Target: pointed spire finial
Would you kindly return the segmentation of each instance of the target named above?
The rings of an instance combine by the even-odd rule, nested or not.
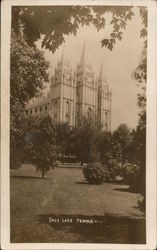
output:
[[[101,62],[101,64],[99,76],[99,80],[101,80],[102,82],[103,76],[103,62]]]
[[[61,62],[63,62],[64,58],[64,56],[65,44],[63,44],[63,46],[61,58]]]
[[[81,57],[80,61],[81,62],[79,63],[84,65],[85,61],[85,56],[86,44],[86,40],[84,40],[83,48]]]

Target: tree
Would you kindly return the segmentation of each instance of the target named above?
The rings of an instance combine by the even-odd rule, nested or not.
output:
[[[75,128],[68,125],[70,124],[66,123],[58,123],[60,124],[56,124],[55,127],[56,132],[55,135],[56,140],[57,152],[62,154],[63,155],[69,156],[69,155],[74,153],[74,140],[73,140],[75,133]]]
[[[116,141],[111,132],[104,131],[100,131],[97,137],[97,150],[99,155],[99,159],[105,170],[104,174],[105,176],[105,180],[109,181],[114,179],[116,175],[119,175],[119,164],[121,160],[121,149],[120,144]]]
[[[72,34],[76,35],[80,25],[85,25],[94,24],[97,30],[104,29],[106,22],[106,14],[110,13],[112,17],[110,23],[112,30],[108,38],[104,35],[104,40],[100,41],[102,47],[104,46],[109,49],[112,50],[116,42],[122,40],[123,33],[126,28],[128,22],[133,18],[134,14],[134,8],[131,6],[14,6],[12,9],[12,26],[17,33],[21,23],[24,28],[24,33],[27,39],[28,44],[33,45],[36,41],[42,37],[42,46],[48,49],[54,53],[59,46],[64,42],[64,36],[67,35]],[[142,6],[138,8],[142,20],[143,26],[141,33],[141,37],[145,37],[147,34],[146,26],[147,28],[147,8]]]
[[[145,47],[142,52],[142,53],[139,65],[136,68],[133,73],[133,77],[137,82],[138,83],[137,86],[139,87],[140,91],[138,95],[138,105],[140,113],[140,114],[145,116],[144,114],[146,110],[146,89],[147,71],[147,51]]]
[[[23,158],[23,146],[25,142],[25,132],[27,128],[27,120],[24,114],[23,109],[18,101],[16,102],[15,102],[14,106],[11,107],[10,120],[10,168],[18,168],[21,166],[21,162]]]
[[[136,180],[136,186],[135,184],[136,190],[137,190],[144,195],[143,204],[142,204],[145,208],[145,197],[146,177],[146,87],[147,73],[146,69],[147,69],[146,48],[142,51],[142,56],[139,64],[133,74],[134,79],[138,82],[138,85],[140,89],[140,91],[138,95],[138,99],[139,117],[138,124],[136,128],[133,132],[133,142],[132,140],[133,155],[135,163],[140,166]]]
[[[30,47],[25,40],[24,34],[23,36],[22,33],[16,34],[12,28],[11,35],[11,66],[10,89],[10,134],[11,156],[11,166],[16,168],[16,164],[20,165],[20,157],[19,157],[22,153],[22,149],[24,132],[26,125],[26,117],[24,116],[24,112],[25,106],[29,99],[33,98],[43,87],[44,82],[48,81],[48,75],[46,71],[48,67],[48,62],[45,61],[44,56],[36,47]]]
[[[116,142],[120,145],[121,155],[121,162],[123,168],[123,164],[128,160],[129,148],[131,141],[131,139],[130,130],[126,124],[120,124],[118,128],[113,132],[113,136],[115,141]]]
[[[37,170],[41,171],[42,177],[43,179],[44,177],[46,172],[47,172],[56,165],[56,158],[54,154],[53,147],[53,145],[55,133],[54,124],[53,126],[52,120],[50,116],[46,116],[48,117],[40,118],[35,118],[32,122],[31,126],[30,126],[28,131],[30,135],[32,145],[31,150],[32,159],[32,163],[36,166]]]
[[[74,148],[75,154],[77,157],[81,162],[81,164],[90,162],[95,161],[97,156],[96,147],[96,143],[97,129],[95,123],[94,125],[94,121],[88,118],[84,117],[81,126],[77,128],[74,140],[75,141]]]
[[[22,106],[24,106],[26,102],[30,99],[34,97],[43,87],[44,82],[48,82],[48,75],[46,72],[47,68],[48,70],[49,63],[45,60],[43,52],[39,51],[36,47],[30,47],[27,43],[24,36],[25,35],[19,34],[17,36],[13,29],[11,35],[11,77],[10,81],[11,103],[11,108],[17,98]]]
[[[106,163],[108,162],[108,158],[110,158],[111,148],[111,144],[112,136],[110,132],[103,131],[99,133],[97,139],[97,149],[99,153],[100,160],[102,163]]]

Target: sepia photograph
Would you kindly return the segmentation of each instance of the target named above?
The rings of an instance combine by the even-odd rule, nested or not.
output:
[[[148,200],[147,189],[147,144],[146,135],[148,134],[147,117],[148,28],[148,5],[128,4],[106,4],[104,0],[102,4],[76,2],[65,4],[54,3],[42,5],[31,1],[27,5],[18,3],[11,6],[10,10],[9,57],[10,63],[9,92],[9,188],[9,210],[10,226],[9,235],[10,243],[70,243],[109,244],[147,245],[147,205]]]

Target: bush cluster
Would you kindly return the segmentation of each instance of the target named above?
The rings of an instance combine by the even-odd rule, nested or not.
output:
[[[137,201],[138,205],[138,206],[140,210],[145,212],[146,208],[146,199],[145,195],[141,195],[141,193],[138,197],[138,203]]]
[[[87,181],[91,184],[102,184],[104,181],[105,174],[104,167],[99,163],[90,163],[85,166],[84,165],[83,172],[83,173]]]
[[[145,191],[145,175],[143,170],[142,172],[142,167],[136,164],[132,164],[128,163],[123,165],[122,174],[124,182],[129,185],[131,190],[137,192],[144,193]]]
[[[130,190],[143,194],[145,193],[145,177],[143,174],[144,170],[143,172],[140,166],[136,164],[132,164],[128,163],[123,165],[123,167],[119,165],[112,164],[110,165],[102,164],[99,162],[94,162],[86,165],[83,169],[83,173],[87,181],[91,184],[101,184],[105,182],[115,181],[117,176],[121,177],[123,182],[128,185],[129,185]]]
[[[21,156],[20,151],[17,150],[17,147],[11,147],[10,150],[10,168],[13,169],[17,169],[21,167]]]
[[[15,154],[16,155],[10,155],[10,168],[13,169],[17,169],[21,167],[21,157],[20,159],[19,155]]]

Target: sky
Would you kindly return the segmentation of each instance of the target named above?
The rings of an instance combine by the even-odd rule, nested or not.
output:
[[[98,32],[93,25],[81,27],[79,28],[76,36],[73,35],[65,36],[64,51],[64,55],[70,62],[73,68],[75,69],[76,65],[80,60],[82,50],[83,46],[84,40],[86,40],[86,55],[87,59],[91,64],[96,76],[100,75],[99,74],[101,62],[103,63],[103,76],[107,78],[109,84],[112,91],[112,130],[116,129],[121,123],[126,123],[131,128],[136,127],[138,118],[137,95],[139,88],[137,87],[137,83],[132,77],[132,73],[139,63],[143,45],[143,41],[140,37],[140,31],[142,27],[141,20],[139,13],[135,9],[135,15],[132,20],[128,22],[126,30],[124,32],[122,40],[117,42],[112,51],[110,51],[104,47],[101,47],[100,41],[104,38],[110,33],[111,29],[111,24],[109,26],[110,16],[107,17],[107,21],[104,29],[103,29]],[[49,69],[50,75],[53,75],[54,69],[59,59],[60,59],[63,48],[62,46],[53,54],[48,50],[44,49],[45,55],[46,60],[50,62],[50,67]],[[40,47],[41,43],[39,40],[38,47]]]

